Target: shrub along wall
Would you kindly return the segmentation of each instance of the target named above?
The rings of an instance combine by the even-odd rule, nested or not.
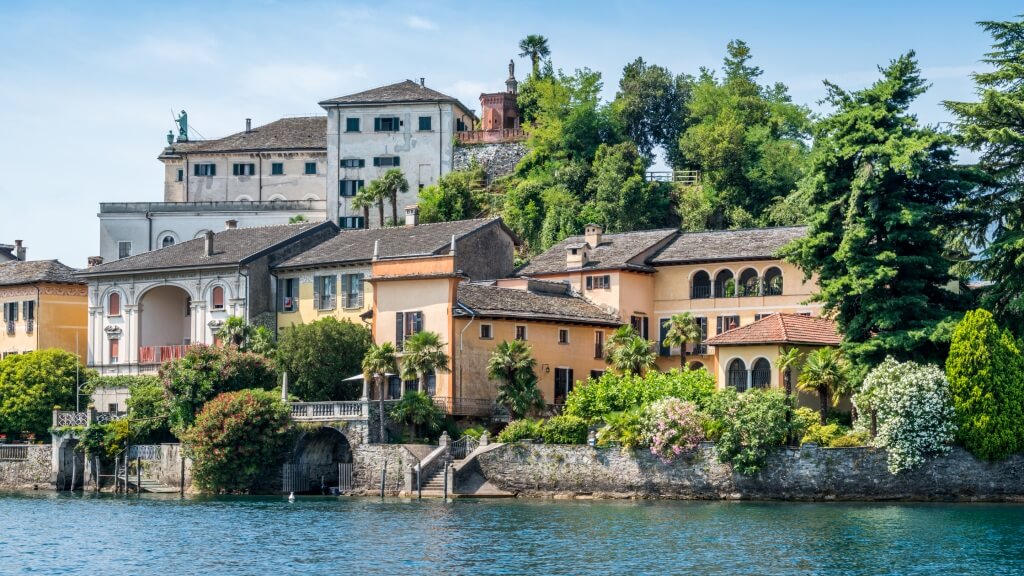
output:
[[[515,444],[504,444],[476,457],[480,473],[497,488],[524,496],[586,495],[611,498],[735,499],[832,500],[968,500],[987,501],[1024,500],[1024,455],[1018,454],[1000,462],[992,463],[978,460],[963,449],[955,448],[947,455],[928,461],[918,469],[894,475],[888,471],[885,451],[868,448],[847,448],[827,449],[808,444],[799,449],[781,449],[770,456],[764,468],[754,476],[741,476],[728,465],[719,463],[713,445],[705,443],[696,450],[670,463],[664,463],[646,450],[624,452],[617,448]]]

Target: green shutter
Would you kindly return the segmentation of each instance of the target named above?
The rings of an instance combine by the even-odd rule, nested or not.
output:
[[[380,158],[378,157],[374,157],[373,162],[373,166],[375,166],[379,167],[380,165]]]
[[[392,165],[396,167],[400,165],[400,158],[397,156],[396,155],[393,159],[393,163]]]
[[[374,121],[374,130],[378,132],[381,130],[381,119],[379,118],[375,118]]]
[[[399,131],[399,128],[401,124],[400,118],[398,117],[394,117],[392,127],[393,131]]]

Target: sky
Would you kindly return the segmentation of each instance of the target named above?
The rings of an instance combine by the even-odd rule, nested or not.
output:
[[[58,259],[74,267],[85,267],[87,256],[99,253],[98,203],[110,201],[162,201],[163,168],[157,158],[173,125],[172,110],[188,110],[190,127],[206,138],[218,138],[243,130],[246,117],[257,126],[288,115],[322,114],[317,101],[407,79],[426,78],[426,84],[479,109],[479,93],[503,90],[509,58],[515,58],[520,80],[530,66],[518,56],[517,41],[531,33],[547,36],[555,67],[568,72],[585,67],[602,72],[605,98],[613,99],[623,66],[638,56],[676,72],[696,74],[701,66],[719,68],[729,39],[746,40],[766,82],[784,82],[795,100],[825,114],[823,79],[854,90],[877,79],[877,66],[913,49],[932,88],[912,108],[926,124],[950,120],[940,102],[973,98],[971,72],[984,69],[979,63],[991,40],[975,23],[980,20],[1010,20],[1024,10],[1005,1],[860,1],[584,2],[318,2],[258,0],[219,2],[60,2],[4,0],[0,2],[0,244],[23,238],[31,259]]]

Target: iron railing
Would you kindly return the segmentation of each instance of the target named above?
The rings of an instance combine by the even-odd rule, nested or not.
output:
[[[347,309],[360,308],[363,306],[363,292],[357,293],[342,293],[342,306]]]
[[[772,373],[770,369],[760,369],[756,370],[751,370],[751,388],[769,388],[771,383],[771,375]]]
[[[28,319],[24,322],[26,323],[26,334],[32,334],[34,331],[34,323],[35,325],[34,319]]]
[[[747,389],[748,375],[748,371],[744,369],[730,369],[727,376],[728,380],[728,386],[735,388],[737,391],[742,392]]]
[[[28,445],[14,445],[0,444],[0,461],[24,461],[28,459]]]
[[[691,299],[706,299],[711,297],[711,287],[710,283],[705,285],[695,285],[691,287]]]
[[[86,426],[88,423],[88,412],[62,411],[53,411],[53,427],[55,428],[71,426]]]
[[[153,461],[160,461],[162,453],[160,445],[131,445],[129,451],[128,456],[130,460]]]
[[[479,440],[469,436],[465,436],[460,439],[451,443],[450,453],[453,460],[463,460],[479,446]]]
[[[670,171],[650,171],[646,172],[646,180],[652,182],[669,182],[678,183],[684,185],[697,185],[700,181],[700,171],[696,170],[674,170]]]
[[[444,412],[451,415],[482,416],[490,415],[493,410],[494,402],[490,399],[468,398],[456,398],[434,397],[432,401]]]
[[[139,364],[162,364],[168,361],[178,359],[184,357],[191,345],[168,345],[166,346],[145,346],[139,347]]]

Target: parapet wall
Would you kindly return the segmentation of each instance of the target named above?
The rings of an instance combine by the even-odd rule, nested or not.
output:
[[[719,463],[713,445],[706,443],[695,452],[670,463],[664,463],[646,451],[622,451],[617,448],[515,444],[506,444],[481,454],[476,458],[480,473],[497,488],[524,496],[585,496],[615,498],[822,500],[1003,501],[1024,501],[1024,454],[994,463],[979,460],[957,447],[947,456],[931,460],[919,469],[894,475],[887,470],[885,451],[867,448],[842,448],[828,449],[807,445],[799,449],[782,449],[772,456],[759,474],[744,476],[734,472],[730,465]]]

